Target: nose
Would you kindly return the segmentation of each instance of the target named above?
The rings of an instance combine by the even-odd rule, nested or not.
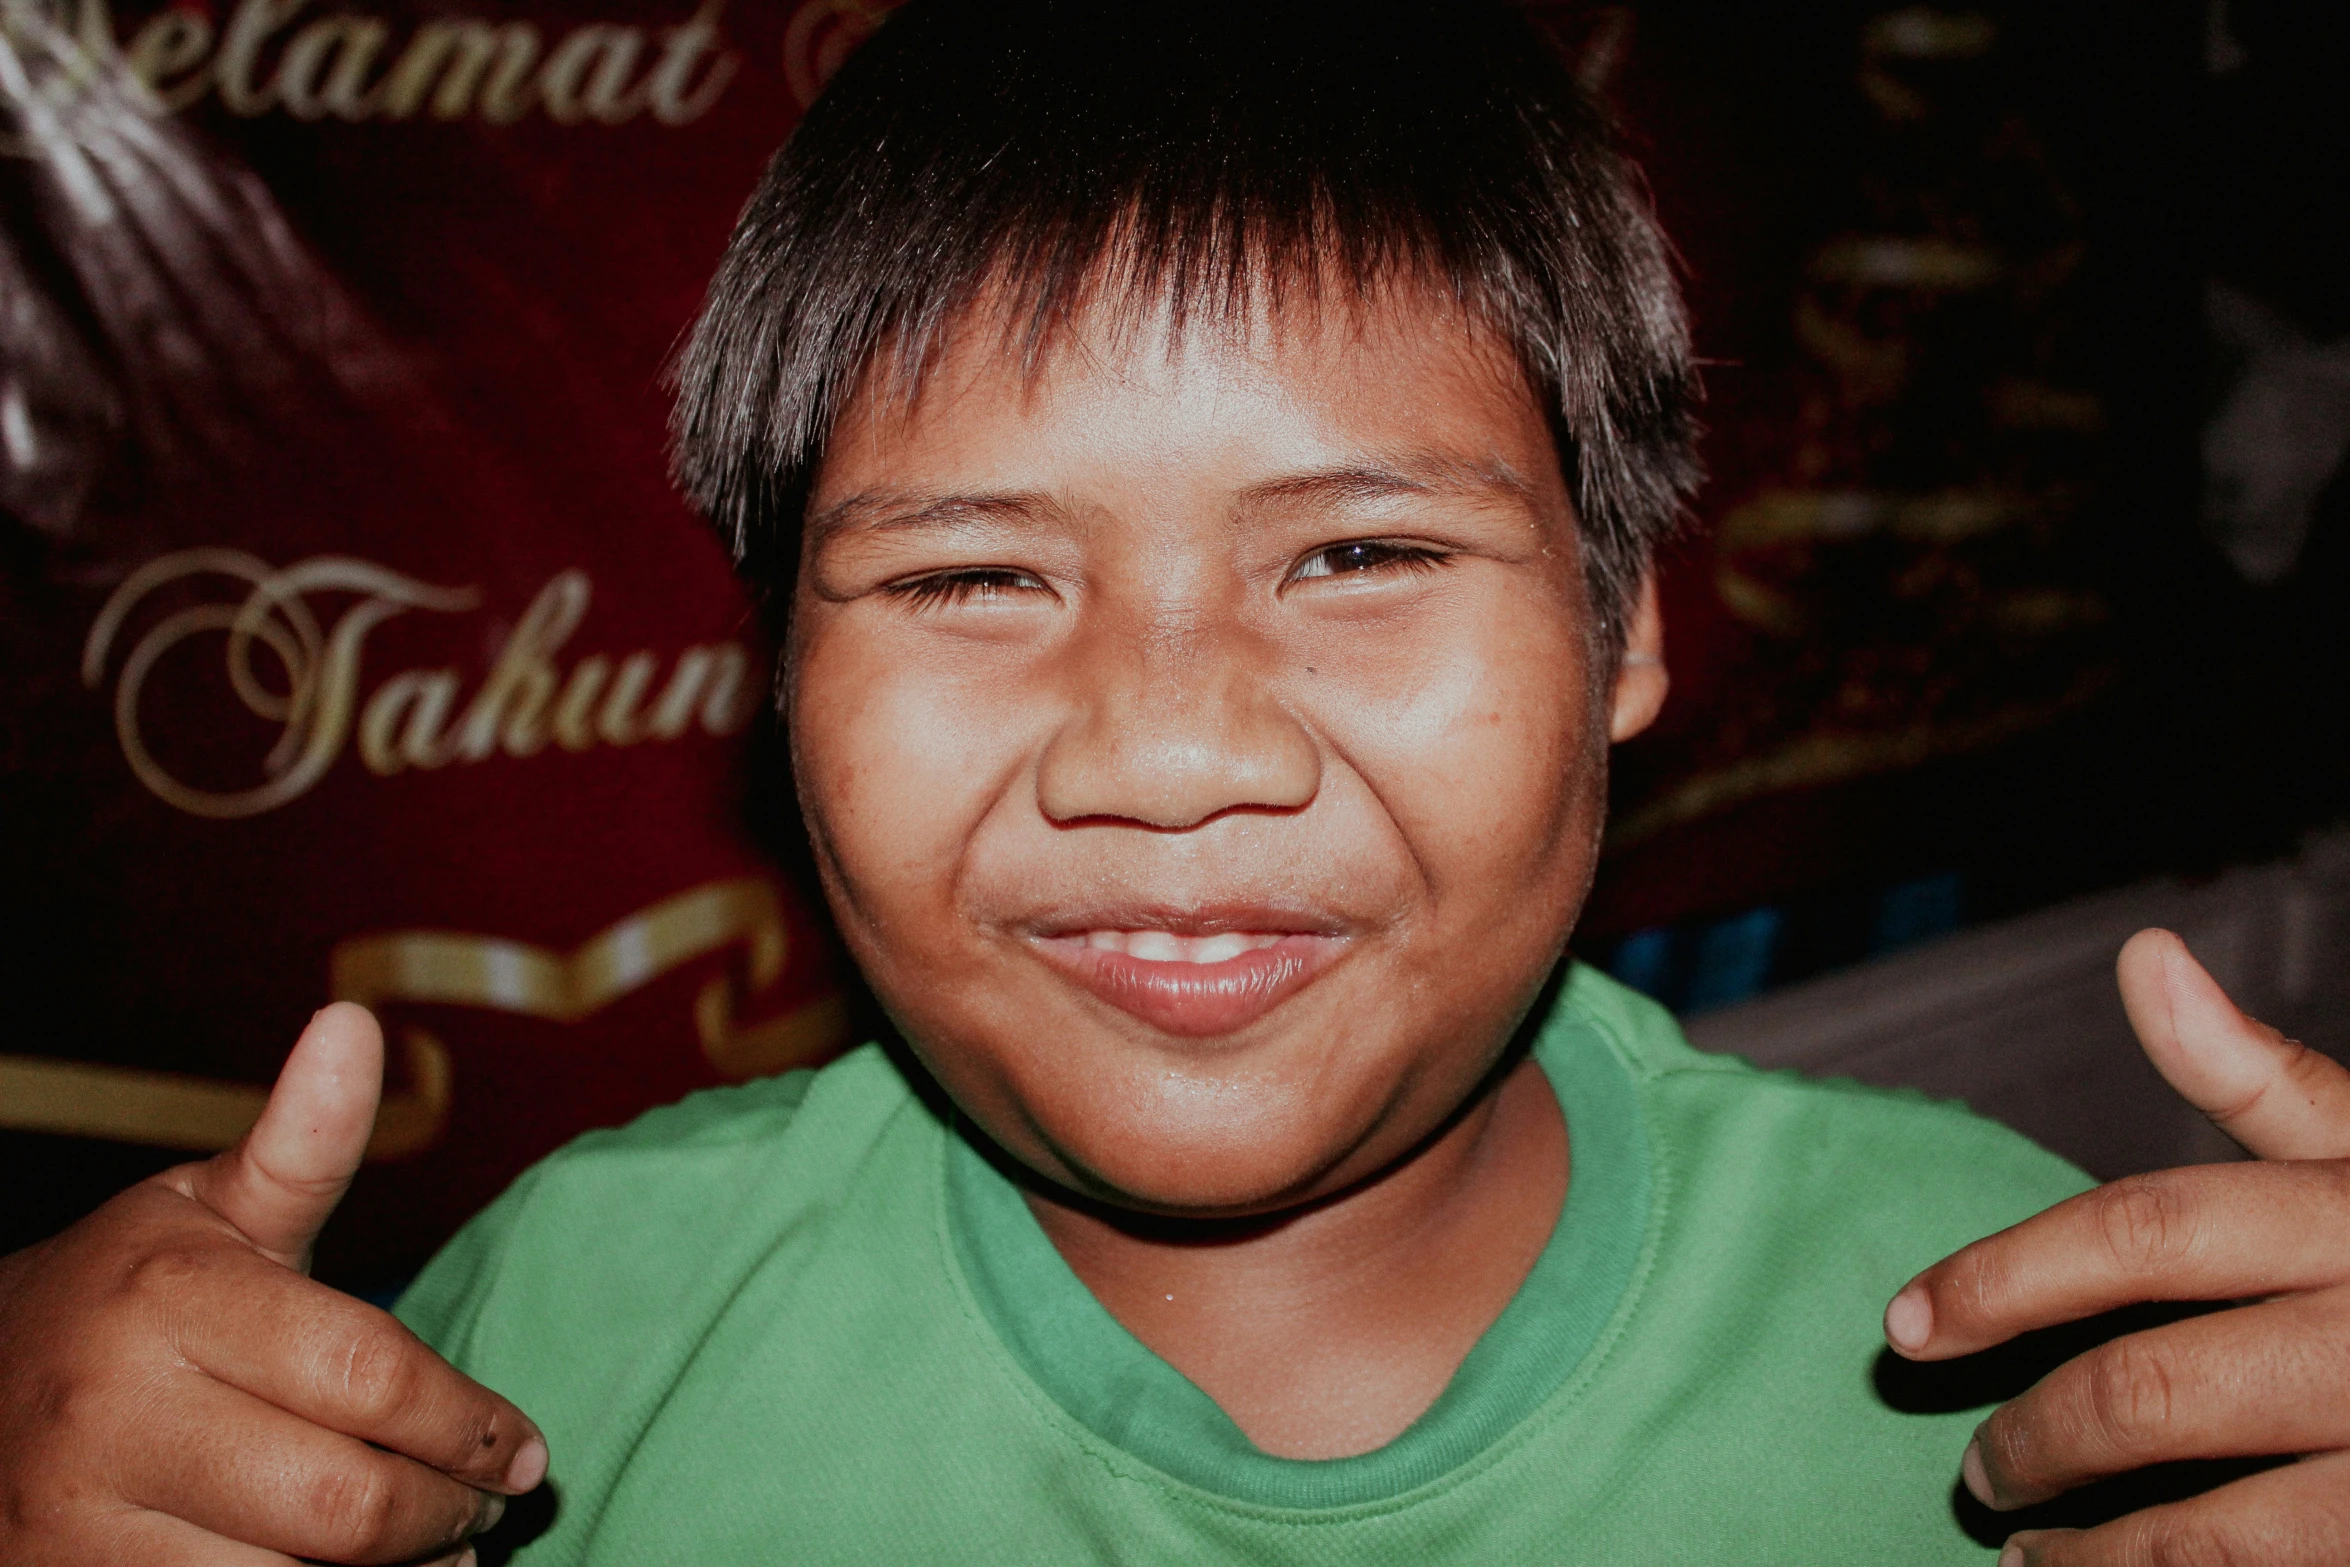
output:
[[[1108,818],[1168,831],[1190,828],[1232,810],[1293,810],[1309,804],[1320,786],[1321,752],[1302,723],[1274,697],[1258,650],[1228,636],[1204,638],[1177,634],[1135,639],[1104,639],[1070,651],[1070,675],[1079,699],[1042,754],[1038,782],[1039,807],[1056,824]]]

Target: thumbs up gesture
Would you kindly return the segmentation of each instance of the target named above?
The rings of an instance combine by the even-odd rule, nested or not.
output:
[[[1912,1281],[1887,1308],[1887,1337],[1896,1351],[1919,1361],[1967,1355],[2024,1333],[2145,1300],[2253,1302],[2119,1338],[2066,1363],[1986,1420],[1961,1461],[1964,1483],[1983,1503],[2000,1511],[2037,1503],[2094,1480],[2168,1460],[2284,1455],[2302,1458],[2185,1501],[2146,1509],[2086,1531],[2040,1530],[2012,1536],[1999,1567],[2134,1567],[2233,1562],[2303,1567],[2350,1562],[2350,1071],[2241,1014],[2172,933],[2149,929],[2131,939],[2117,965],[2123,1000],[2143,1048],[2167,1080],[2261,1162],[2168,1170],[2113,1182],[1957,1252]]]
[[[180,1166],[130,1189],[54,1239],[0,1261],[0,1560],[12,1567],[293,1567],[296,1558],[337,1563],[469,1562],[468,1537],[495,1522],[509,1497],[535,1489],[547,1470],[544,1438],[514,1406],[456,1372],[390,1316],[307,1278],[313,1241],[358,1170],[382,1088],[383,1036],[369,1013],[345,1002],[320,1011],[301,1036],[260,1119],[238,1146],[206,1162]]]

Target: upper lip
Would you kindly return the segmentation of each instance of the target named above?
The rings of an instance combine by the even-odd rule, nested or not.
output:
[[[1290,905],[1243,902],[1173,905],[1137,902],[1052,910],[1019,922],[1034,936],[1047,939],[1074,936],[1097,930],[1160,931],[1183,937],[1203,937],[1229,933],[1277,933],[1335,937],[1345,933],[1351,923],[1327,912]]]

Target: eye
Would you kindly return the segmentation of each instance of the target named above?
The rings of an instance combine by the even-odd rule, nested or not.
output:
[[[1319,548],[1302,559],[1289,575],[1290,581],[1372,573],[1429,571],[1445,563],[1451,557],[1441,550],[1405,543],[1372,539],[1352,540]]]
[[[938,572],[890,584],[885,591],[918,607],[927,607],[997,600],[1019,592],[1046,591],[1044,583],[1033,575],[1013,568],[983,567]]]

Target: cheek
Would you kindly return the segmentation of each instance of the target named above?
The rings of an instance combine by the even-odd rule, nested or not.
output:
[[[1496,604],[1448,621],[1440,633],[1398,640],[1351,664],[1333,660],[1341,678],[1316,682],[1317,722],[1394,821],[1427,883],[1436,917],[1446,923],[1489,918],[1494,904],[1577,891],[1588,872],[1604,777],[1604,749],[1595,744],[1585,648],[1573,621],[1547,605]]]
[[[889,922],[898,927],[919,914],[938,919],[951,909],[956,869],[974,828],[999,798],[1032,743],[1022,732],[1021,713],[1034,711],[1003,681],[942,665],[935,649],[900,649],[890,638],[847,634],[824,623],[805,632],[794,661],[791,727],[794,763],[810,834],[834,870],[845,924]]]

